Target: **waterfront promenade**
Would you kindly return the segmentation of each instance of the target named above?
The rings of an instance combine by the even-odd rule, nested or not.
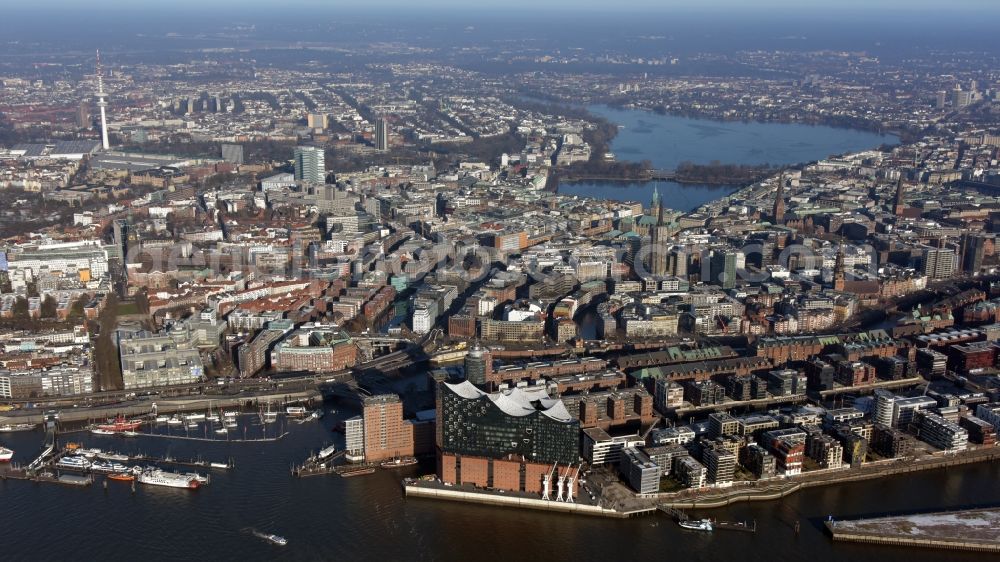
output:
[[[898,459],[870,462],[860,467],[813,471],[787,478],[762,481],[739,482],[728,488],[689,489],[677,492],[642,495],[631,494],[627,499],[617,492],[613,501],[603,501],[599,497],[597,506],[588,506],[550,501],[467,487],[442,487],[439,483],[416,481],[403,485],[407,497],[424,497],[445,500],[574,513],[618,518],[657,513],[658,508],[681,509],[712,509],[743,502],[768,501],[780,499],[806,488],[835,485],[858,481],[892,477],[903,474],[951,467],[1000,459],[1000,447],[985,447],[954,454],[940,453],[917,459]],[[615,489],[624,490],[624,485],[618,485]]]
[[[654,501],[661,505],[678,509],[701,509],[716,508],[742,502],[757,501],[767,501],[781,498],[805,488],[823,486],[895,476],[915,472],[996,460],[1000,457],[1000,447],[986,447],[953,454],[938,453],[921,458],[902,458],[866,463],[860,467],[808,472],[785,479],[737,483],[730,488],[691,490],[656,495]]]

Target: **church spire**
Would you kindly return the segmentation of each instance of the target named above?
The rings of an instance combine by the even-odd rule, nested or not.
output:
[[[660,194],[658,190],[658,183],[654,183],[654,190],[653,190],[650,208],[650,214],[654,217],[659,217],[662,204],[661,198]]]
[[[833,289],[836,291],[843,291],[845,286],[845,262],[844,247],[842,243],[838,248],[834,270]]]

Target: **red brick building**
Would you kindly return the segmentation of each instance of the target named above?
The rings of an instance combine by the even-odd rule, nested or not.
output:
[[[358,348],[350,336],[338,329],[327,327],[306,327],[293,333],[275,346],[271,354],[271,366],[278,371],[334,372],[354,366],[357,361]]]
[[[455,485],[472,485],[480,488],[542,494],[544,490],[544,480],[548,474],[551,479],[550,490],[554,498],[557,482],[559,476],[573,476],[576,472],[576,467],[560,466],[554,469],[552,464],[537,463],[524,460],[519,457],[510,457],[499,459],[442,453],[438,458],[438,472],[443,482]],[[573,486],[574,497],[579,489],[578,479],[574,479]]]
[[[962,345],[954,345],[947,348],[946,353],[949,358],[949,366],[954,371],[962,373],[967,373],[974,369],[982,369],[991,368],[995,366],[997,355],[997,346],[991,342],[975,342]]]
[[[377,462],[382,460],[414,456],[414,424],[403,421],[403,405],[399,397],[393,394],[384,394],[365,398],[363,402],[363,412],[365,447],[365,459],[369,462]]]

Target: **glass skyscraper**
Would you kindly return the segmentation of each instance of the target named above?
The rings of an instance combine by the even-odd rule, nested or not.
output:
[[[294,154],[294,176],[296,180],[319,183],[325,183],[326,176],[325,167],[325,159],[324,150],[319,147],[303,146],[295,147]]]

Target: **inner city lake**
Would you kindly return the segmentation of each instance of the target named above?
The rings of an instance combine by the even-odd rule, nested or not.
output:
[[[895,135],[843,128],[789,123],[773,123],[703,120],[632,109],[620,109],[603,106],[590,106],[590,112],[621,126],[610,147],[618,160],[637,162],[648,160],[656,170],[673,170],[684,161],[704,165],[717,161],[725,164],[782,166],[816,161],[835,155],[875,148],[881,145],[899,143]],[[725,185],[686,184],[673,181],[646,182],[604,180],[564,182],[559,185],[559,194],[594,198],[649,203],[655,185],[666,205],[680,211],[688,211],[736,191],[740,186]]]

